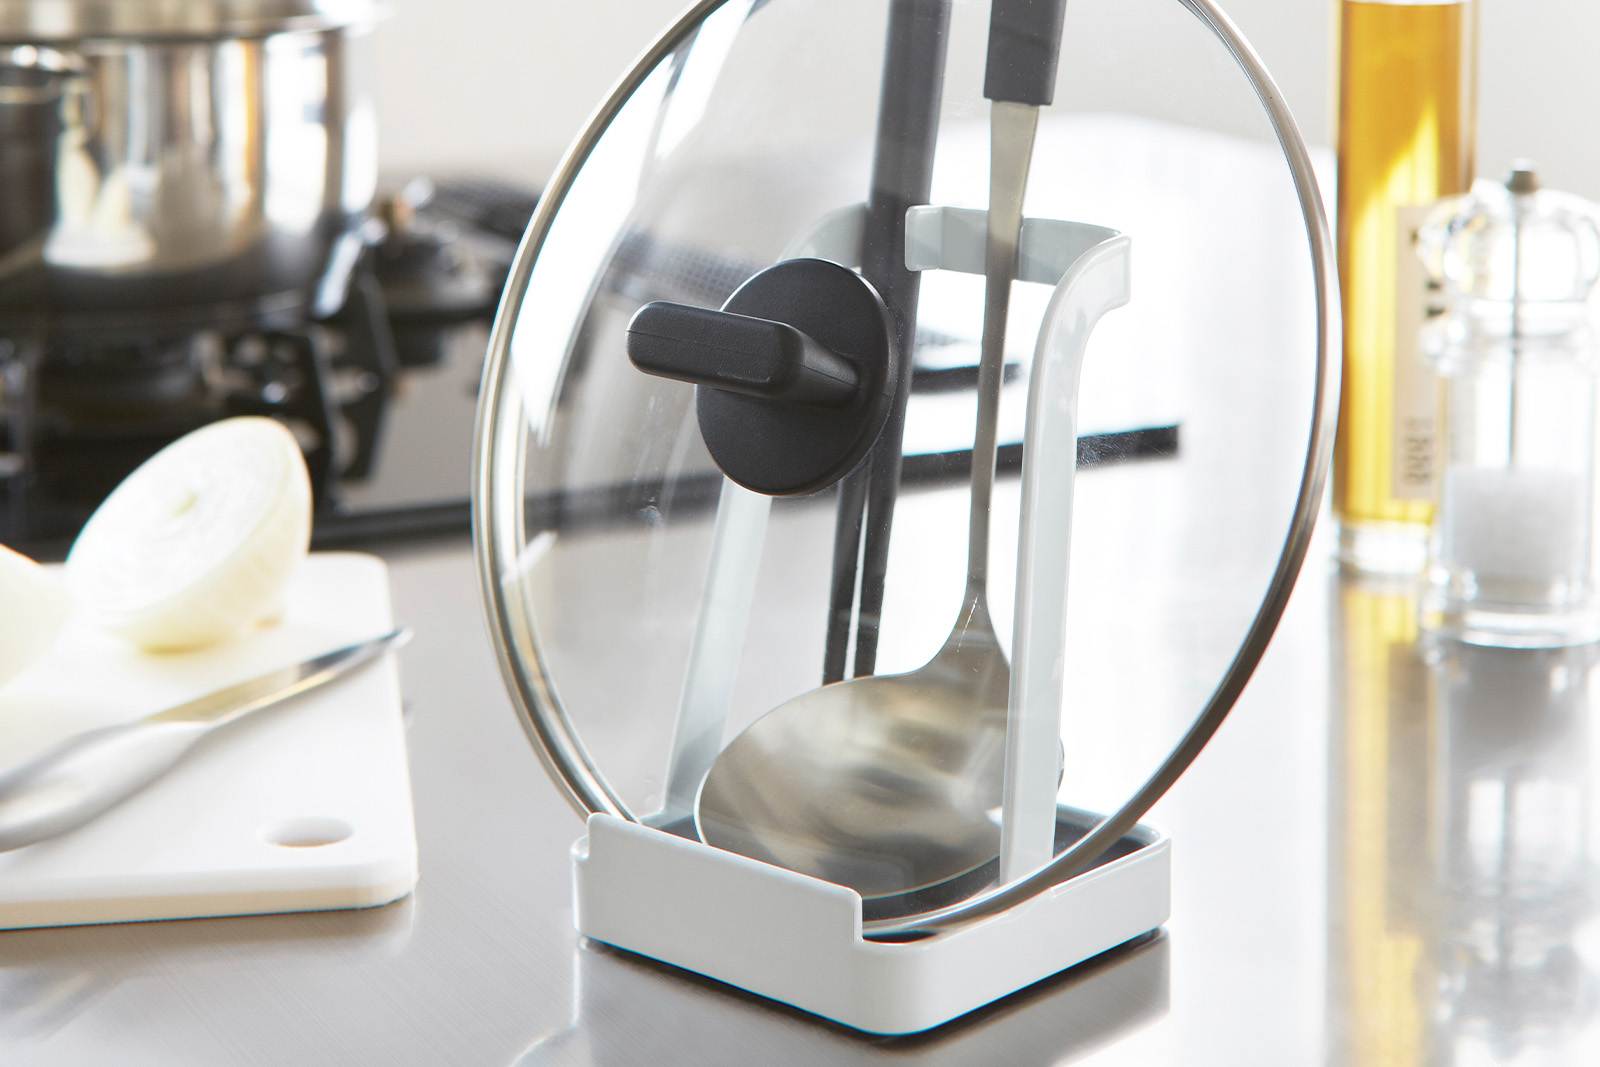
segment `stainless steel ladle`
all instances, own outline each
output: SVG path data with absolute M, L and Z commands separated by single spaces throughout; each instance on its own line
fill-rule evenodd
M 991 121 L 991 200 L 987 222 L 985 299 L 971 481 L 967 574 L 962 613 L 941 650 L 924 666 L 910 673 L 843 680 L 787 701 L 750 726 L 718 755 L 700 790 L 695 815 L 700 839 L 714 846 L 853 888 L 865 898 L 896 896 L 935 886 L 976 870 L 1000 855 L 999 825 L 989 812 L 1001 805 L 1010 671 L 989 617 L 986 594 L 990 510 L 1008 302 L 1016 268 L 1021 209 L 1039 108 L 1034 105 L 995 99 Z

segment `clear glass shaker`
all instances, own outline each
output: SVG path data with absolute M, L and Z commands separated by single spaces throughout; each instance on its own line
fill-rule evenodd
M 1438 298 L 1423 332 L 1423 348 L 1443 382 L 1447 426 L 1446 459 L 1432 535 L 1431 583 L 1423 602 L 1423 625 L 1476 644 L 1548 648 L 1600 639 L 1600 607 L 1593 571 L 1593 487 L 1595 431 L 1596 340 L 1587 300 L 1600 274 L 1600 207 L 1570 195 L 1541 189 L 1531 165 L 1518 163 L 1506 183 L 1480 181 L 1464 196 L 1441 202 L 1418 232 L 1418 247 Z

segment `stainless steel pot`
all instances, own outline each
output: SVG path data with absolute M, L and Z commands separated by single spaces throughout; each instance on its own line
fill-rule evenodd
M 107 323 L 238 317 L 269 320 L 276 313 L 330 312 L 341 299 L 357 226 L 377 182 L 375 123 L 366 85 L 361 40 L 382 12 L 372 0 L 15 0 L 0 9 L 0 319 L 46 316 L 53 329 Z

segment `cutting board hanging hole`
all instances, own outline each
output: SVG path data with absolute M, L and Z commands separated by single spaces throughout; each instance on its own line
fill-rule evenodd
M 309 816 L 289 819 L 268 828 L 261 834 L 267 843 L 286 848 L 314 848 L 335 844 L 351 837 L 355 830 L 350 824 L 337 818 Z

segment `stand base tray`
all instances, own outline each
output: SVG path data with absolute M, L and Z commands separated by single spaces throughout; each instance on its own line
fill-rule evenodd
M 1121 855 L 994 917 L 920 939 L 888 942 L 863 939 L 860 897 L 853 890 L 736 855 L 669 832 L 597 813 L 573 848 L 575 921 L 578 933 L 745 989 L 863 1031 L 901 1035 L 933 1028 L 1159 927 L 1170 915 L 1170 840 L 1165 833 L 1141 824 L 1126 836 Z M 1058 826 L 1076 838 L 1097 818 L 1064 806 L 1057 812 Z

